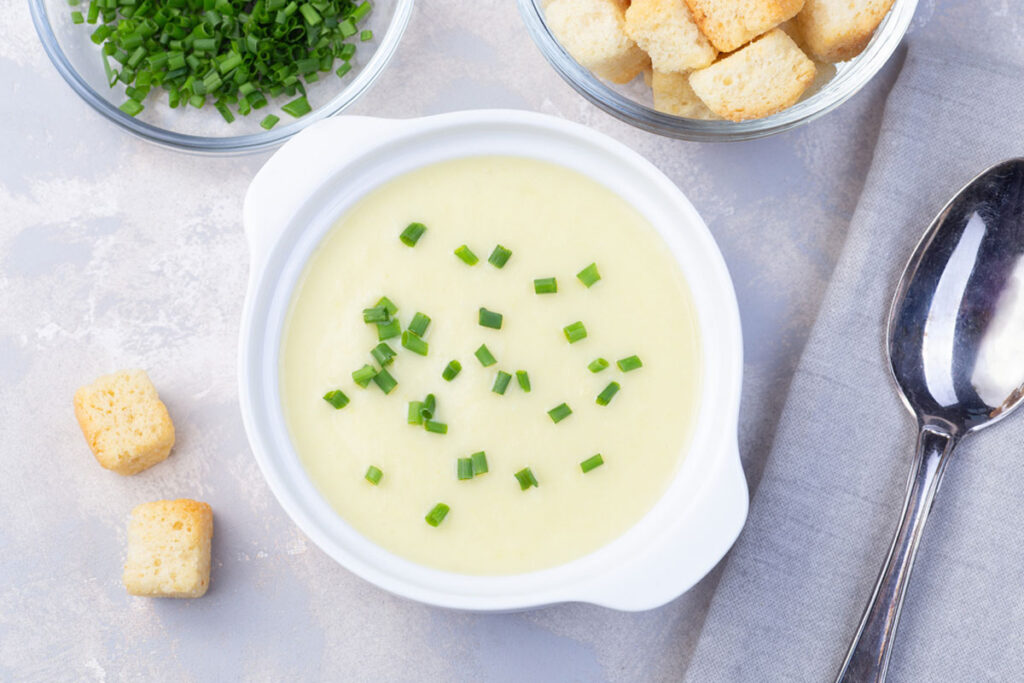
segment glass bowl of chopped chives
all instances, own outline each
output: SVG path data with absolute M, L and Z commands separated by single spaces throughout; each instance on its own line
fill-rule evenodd
M 33 21 L 48 57 L 73 90 L 99 113 L 132 134 L 165 147 L 193 153 L 223 155 L 250 153 L 275 147 L 313 123 L 341 112 L 368 90 L 391 59 L 410 19 L 414 0 L 29 0 Z

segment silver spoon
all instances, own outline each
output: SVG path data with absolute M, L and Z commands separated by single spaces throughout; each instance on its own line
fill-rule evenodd
M 1024 159 L 1012 159 L 989 168 L 964 187 L 937 216 L 914 251 L 897 288 L 888 321 L 888 356 L 892 374 L 908 407 L 920 424 L 917 448 L 899 528 L 836 683 L 884 681 L 909 577 L 927 517 L 950 456 L 962 437 L 997 422 L 1019 405 L 1024 394 L 1024 251 Z

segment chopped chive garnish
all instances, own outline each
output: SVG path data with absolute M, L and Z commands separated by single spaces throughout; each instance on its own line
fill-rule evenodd
M 119 109 L 130 116 L 134 117 L 144 109 L 143 105 L 133 99 L 129 99 L 119 106 Z
M 405 330 L 401 336 L 401 345 L 405 348 L 419 355 L 426 356 L 428 353 L 429 344 L 421 338 L 415 333 L 410 330 Z
M 531 487 L 538 487 L 539 485 L 537 480 L 529 466 L 515 473 L 514 477 L 518 480 L 521 490 L 526 490 Z
M 450 507 L 443 503 L 437 503 L 434 507 L 426 516 L 425 519 L 428 524 L 433 527 L 437 527 L 445 518 L 450 511 Z
M 467 480 L 472 479 L 474 475 L 472 458 L 466 457 L 464 458 L 458 458 L 457 463 L 457 478 L 460 480 Z
M 81 11 L 71 11 L 71 19 L 73 24 L 81 24 L 85 22 L 85 19 Z
M 548 414 L 554 423 L 558 423 L 567 417 L 572 414 L 572 409 L 565 403 L 563 403 L 548 411 Z
M 340 390 L 333 390 L 326 393 L 322 398 L 336 409 L 344 408 L 351 400 Z
M 478 320 L 480 326 L 496 329 L 501 329 L 503 320 L 503 315 L 499 313 L 487 310 L 486 308 L 481 307 L 479 310 L 479 316 Z
M 424 336 L 425 333 L 431 322 L 431 318 L 421 312 L 417 312 L 408 326 L 407 329 L 420 337 Z
M 280 120 L 280 119 L 277 115 L 269 114 L 261 120 L 259 125 L 264 129 L 269 130 L 273 128 Z
M 312 111 L 312 109 L 305 96 L 301 96 L 281 107 L 282 111 L 294 117 L 298 118 Z
M 563 331 L 567 340 L 571 344 L 575 343 L 587 337 L 587 332 L 585 326 L 580 320 L 563 328 Z
M 360 41 L 365 42 L 369 41 L 373 39 L 373 31 L 368 29 L 360 31 Z
M 417 222 L 412 222 L 403 231 L 400 236 L 400 240 L 407 246 L 414 247 L 427 229 L 423 223 Z
M 492 387 L 492 392 L 502 395 L 505 393 L 512 377 L 512 375 L 503 371 L 498 371 L 496 378 Z
M 375 486 L 378 485 L 382 478 L 383 472 L 377 467 L 373 465 L 370 465 L 367 470 L 365 476 L 364 474 L 366 480 Z
M 620 386 L 618 383 L 613 381 L 606 386 L 598 396 L 596 400 L 597 405 L 607 406 L 619 390 Z
M 457 360 L 451 360 L 442 372 L 442 378 L 446 381 L 452 381 L 460 372 L 462 368 L 461 363 Z
M 364 364 L 361 368 L 352 373 L 352 377 L 356 384 L 365 389 L 374 378 L 378 374 L 376 369 L 372 366 Z
M 601 279 L 596 263 L 592 263 L 577 274 L 577 278 L 588 288 Z
M 528 373 L 523 370 L 517 370 L 516 373 L 517 380 L 520 387 L 523 391 L 527 393 L 531 391 L 531 385 Z
M 427 420 L 425 423 L 425 429 L 429 432 L 441 434 L 447 434 L 448 430 L 448 426 L 447 424 L 431 420 Z
M 399 336 L 401 333 L 401 325 L 397 318 L 392 318 L 389 322 L 377 324 L 378 336 L 378 341 L 384 341 Z
M 371 323 L 388 322 L 390 319 L 390 315 L 386 308 L 381 306 L 376 306 L 374 307 L 363 310 L 363 317 L 364 323 L 370 324 Z
M 639 356 L 633 355 L 626 358 L 621 359 L 617 361 L 618 368 L 623 372 L 628 372 L 642 367 L 643 364 Z
M 534 279 L 534 288 L 536 294 L 544 294 L 557 293 L 557 283 L 556 278 L 552 277 L 547 278 Z
M 424 404 L 420 401 L 410 401 L 408 405 L 408 412 L 407 423 L 413 425 L 419 425 L 423 424 L 424 420 L 422 413 L 422 411 Z
M 580 466 L 583 473 L 587 473 L 600 466 L 604 463 L 603 458 L 601 454 L 596 454 L 581 462 Z
M 497 362 L 495 358 L 486 346 L 487 345 L 482 345 L 475 351 L 475 355 L 483 367 L 489 367 Z
M 485 451 L 481 451 L 471 455 L 471 462 L 474 476 L 480 475 L 488 472 L 488 465 Z
M 392 363 L 397 353 L 385 342 L 381 342 L 370 351 L 372 356 L 382 368 Z
M 397 312 L 399 310 L 397 305 L 392 302 L 387 296 L 383 296 L 376 302 L 375 307 L 381 307 L 385 308 L 390 316 L 394 316 Z
M 456 248 L 454 252 L 456 256 L 466 264 L 471 266 L 476 264 L 479 260 L 478 258 L 466 244 Z
M 588 369 L 593 373 L 597 373 L 603 371 L 609 367 L 609 363 L 606 359 L 602 358 L 598 358 L 587 365 Z
M 494 248 L 487 261 L 499 269 L 505 266 L 512 254 L 511 250 L 499 244 Z
M 395 387 L 398 383 L 394 378 L 387 370 L 382 368 L 373 378 L 374 383 L 386 394 L 389 394 Z
M 436 410 L 436 398 L 434 394 L 428 394 L 422 404 L 420 412 L 424 419 L 428 419 L 432 418 Z

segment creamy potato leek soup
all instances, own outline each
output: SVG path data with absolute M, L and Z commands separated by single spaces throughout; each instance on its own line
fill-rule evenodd
M 285 415 L 295 449 L 320 492 L 350 525 L 381 547 L 422 565 L 470 574 L 520 573 L 559 565 L 600 548 L 633 526 L 663 494 L 684 456 L 694 419 L 700 379 L 700 351 L 694 309 L 682 272 L 654 228 L 617 194 L 583 175 L 557 165 L 516 157 L 474 157 L 439 163 L 402 175 L 371 192 L 338 221 L 311 257 L 295 289 L 283 337 L 280 374 Z

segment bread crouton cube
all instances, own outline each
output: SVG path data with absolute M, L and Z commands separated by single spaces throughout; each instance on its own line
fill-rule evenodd
M 625 15 L 625 30 L 628 36 L 636 42 L 638 46 L 649 54 L 654 70 L 666 73 L 681 72 L 704 68 L 712 63 L 717 55 L 717 51 L 698 28 L 689 9 L 682 0 L 633 0 Z
M 122 581 L 130 595 L 153 597 L 192 598 L 203 596 L 209 587 L 211 538 L 213 533 L 212 511 L 208 504 L 187 499 L 164 500 L 141 504 L 133 509 L 129 525 L 127 558 Z
M 778 29 L 773 30 L 741 49 L 703 70 L 693 72 L 689 79 L 690 85 L 711 111 L 729 120 L 740 121 L 768 116 L 788 107 L 795 103 L 815 78 L 815 66 L 786 33 Z
M 624 31 L 626 2 L 619 0 L 555 0 L 547 7 L 546 14 L 547 25 L 562 45 L 577 62 L 600 77 L 616 83 L 627 83 L 640 74 L 649 63 L 649 58 Z
M 666 73 L 655 71 L 652 76 L 651 86 L 653 95 L 654 107 L 657 111 L 685 118 L 708 120 L 720 118 L 711 111 L 696 94 L 690 85 L 687 74 L 675 73 Z
M 692 12 L 695 22 L 714 47 L 723 52 L 731 52 L 796 15 L 804 5 L 804 0 L 685 0 Z
M 123 475 L 133 475 L 166 459 L 175 441 L 174 427 L 166 408 L 145 371 L 136 369 L 123 371 L 101 377 L 92 383 L 77 390 L 74 396 L 74 408 L 76 417 L 89 446 L 100 465 Z
M 807 0 L 797 17 L 797 22 L 810 55 L 816 60 L 828 62 L 846 61 L 856 56 L 866 47 L 877 28 L 891 7 L 893 0 Z

